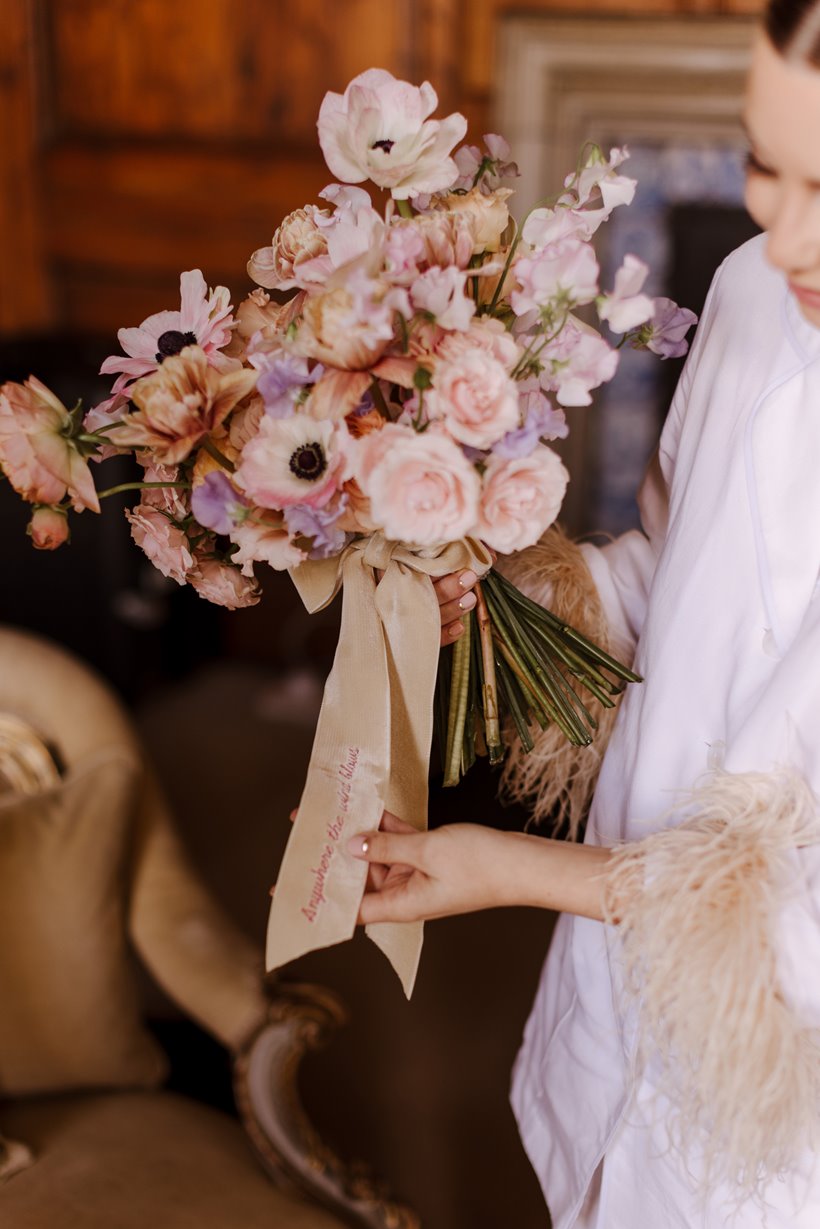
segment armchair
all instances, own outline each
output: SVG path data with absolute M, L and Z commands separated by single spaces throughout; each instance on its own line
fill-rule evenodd
M 172 825 L 165 802 L 121 706 L 90 670 L 55 645 L 17 630 L 0 627 L 0 1222 L 14 1229 L 143 1229 L 149 1225 L 204 1229 L 337 1229 L 342 1225 L 382 1229 L 415 1229 L 419 1221 L 366 1173 L 346 1166 L 320 1141 L 299 1101 L 295 1077 L 304 1051 L 326 1042 L 345 1016 L 336 996 L 318 987 L 264 979 L 261 953 L 222 913 L 196 878 Z M 167 1059 L 145 1026 L 131 964 L 134 954 L 178 1007 L 230 1050 L 239 1119 L 162 1087 Z

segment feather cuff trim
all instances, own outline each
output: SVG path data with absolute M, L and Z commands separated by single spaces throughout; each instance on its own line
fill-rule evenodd
M 510 736 L 510 747 L 501 778 L 500 793 L 502 800 L 521 803 L 532 809 L 532 824 L 549 823 L 555 832 L 566 824 L 571 840 L 577 839 L 587 814 L 618 708 L 605 708 L 593 697 L 583 699 L 599 724 L 594 742 L 588 747 L 572 746 L 556 726 L 532 727 L 534 749 L 527 754 L 516 737 Z M 596 586 L 579 546 L 568 538 L 558 526 L 553 526 L 536 545 L 500 562 L 499 570 L 533 600 L 542 604 L 608 651 L 610 647 L 608 627 Z
M 820 1031 L 802 1022 L 784 999 L 779 986 L 775 940 L 781 908 L 801 887 L 795 883 L 796 848 L 820 842 L 818 802 L 803 777 L 783 771 L 763 774 L 714 773 L 690 797 L 684 823 L 615 850 L 606 877 L 608 922 L 619 923 L 618 937 L 627 990 L 639 1012 L 638 1075 L 652 1054 L 661 1057 L 660 1076 L 651 1080 L 675 1107 L 669 1137 L 684 1153 L 694 1148 L 704 1164 L 705 1190 L 727 1180 L 743 1198 L 759 1195 L 770 1178 L 791 1169 L 802 1151 L 820 1140 Z

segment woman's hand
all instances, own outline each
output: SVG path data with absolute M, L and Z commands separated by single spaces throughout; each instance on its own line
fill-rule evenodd
M 472 591 L 478 579 L 475 572 L 470 569 L 457 573 L 450 573 L 433 581 L 435 591 L 439 603 L 442 627 L 441 636 L 441 646 L 454 643 L 464 632 L 464 624 L 461 616 L 476 605 L 476 594 Z
M 506 905 L 533 906 L 603 920 L 603 883 L 611 851 L 593 846 L 581 846 L 522 833 L 504 832 L 472 824 L 449 825 L 430 832 L 419 832 L 392 814 L 384 812 L 379 831 L 357 834 L 348 841 L 348 853 L 369 863 L 369 872 L 359 917 L 360 923 L 430 919 Z
M 476 825 L 460 824 L 447 826 L 431 832 L 420 832 L 390 813 L 385 812 L 378 832 L 365 833 L 349 839 L 348 852 L 369 862 L 369 873 L 359 918 L 360 923 L 391 921 L 413 921 L 469 912 L 515 902 L 504 897 L 512 887 L 497 875 L 505 834 Z

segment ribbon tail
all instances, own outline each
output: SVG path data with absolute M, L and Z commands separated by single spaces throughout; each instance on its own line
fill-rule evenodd
M 385 633 L 390 702 L 390 772 L 385 801 L 385 808 L 422 831 L 427 827 L 428 801 L 428 771 L 433 729 L 433 704 L 439 654 L 440 620 L 438 606 L 429 577 L 395 562 L 387 571 L 376 592 L 376 601 Z M 409 1000 L 415 983 L 423 940 L 423 922 L 413 923 L 378 923 L 369 925 L 365 931 L 392 963 Z
M 299 812 L 284 855 L 269 916 L 265 964 L 270 971 L 310 951 L 349 939 L 354 933 L 367 873 L 367 864 L 348 855 L 345 844 L 353 834 L 379 826 L 387 789 L 390 719 L 387 657 L 383 629 L 375 607 L 372 571 L 364 566 L 360 553 L 345 560 L 342 623 L 334 664 L 327 682 Z

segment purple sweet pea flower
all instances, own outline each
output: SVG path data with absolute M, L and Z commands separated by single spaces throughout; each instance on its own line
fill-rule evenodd
M 661 297 L 654 300 L 654 314 L 639 335 L 640 342 L 663 359 L 681 357 L 687 353 L 688 343 L 685 339 L 685 334 L 698 320 L 698 316 L 688 309 L 679 307 L 673 300 Z
M 294 505 L 287 508 L 284 515 L 289 533 L 294 537 L 301 536 L 312 540 L 309 559 L 324 559 L 338 554 L 345 547 L 348 536 L 345 532 L 337 527 L 336 522 L 345 510 L 348 502 L 346 495 L 342 495 L 334 504 L 333 508 L 316 508 L 306 505 Z
M 282 351 L 271 358 L 257 380 L 257 389 L 263 399 L 266 414 L 274 418 L 284 418 L 292 415 L 305 389 L 315 383 L 324 372 L 322 365 L 315 365 L 312 371 L 308 369 L 308 363 L 305 358 Z
M 243 520 L 249 505 L 242 495 L 236 490 L 223 471 L 215 470 L 207 474 L 203 482 L 194 487 L 191 496 L 191 508 L 194 516 L 201 525 L 219 534 L 228 534 L 235 525 Z
M 493 454 L 504 459 L 516 459 L 530 455 L 541 440 L 553 440 L 567 437 L 569 430 L 563 411 L 553 405 L 540 389 L 535 378 L 520 383 L 520 404 L 525 418 L 522 426 L 506 434 L 492 449 Z

